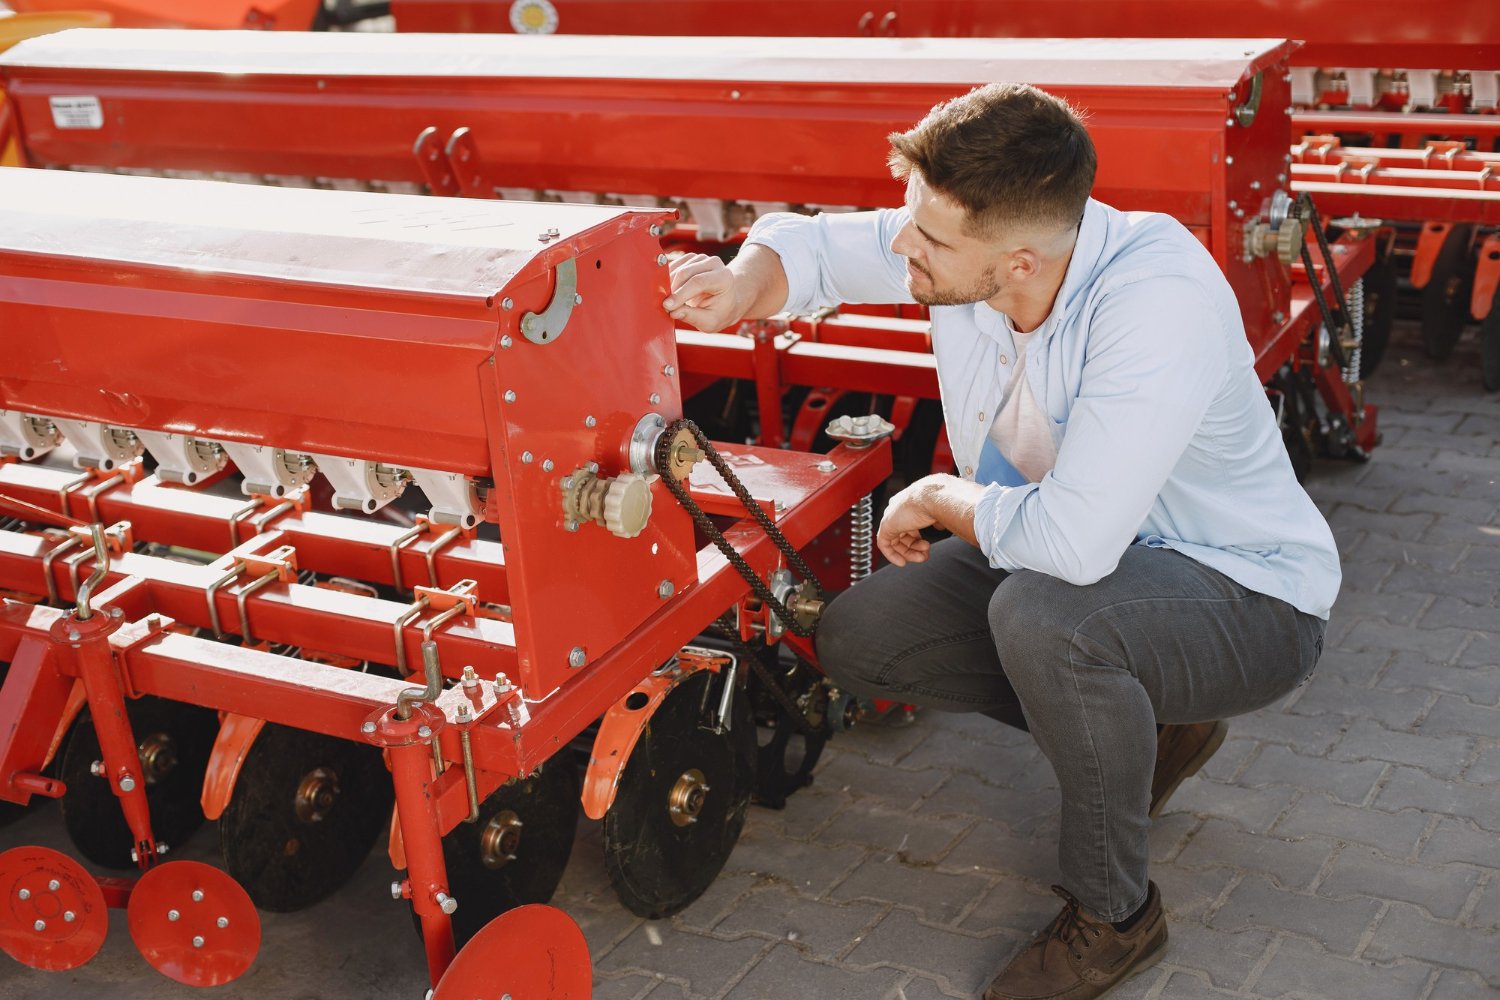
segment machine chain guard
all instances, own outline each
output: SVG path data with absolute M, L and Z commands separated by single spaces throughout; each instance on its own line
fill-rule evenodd
M 254 961 L 261 943 L 261 921 L 246 890 L 226 872 L 199 862 L 175 861 L 162 864 L 146 872 L 134 886 L 127 908 L 128 924 L 132 939 L 146 961 L 166 977 L 189 986 L 206 987 L 227 984 L 242 975 Z
M 455 957 L 436 986 L 432 1000 L 585 1000 L 591 996 L 592 970 L 586 939 L 576 923 L 563 911 L 547 905 L 531 904 L 507 911 L 486 924 Z
M 734 696 L 728 727 L 718 732 L 709 722 L 717 712 L 715 672 L 703 669 L 673 689 L 661 703 L 632 751 L 603 824 L 605 865 L 620 900 L 632 913 L 654 920 L 679 912 L 702 894 L 722 869 L 742 830 L 755 778 L 756 732 L 747 697 Z
M 0 853 L 0 948 L 25 966 L 46 971 L 65 971 L 79 968 L 93 958 L 103 945 L 109 928 L 106 902 L 97 881 L 76 861 L 57 850 L 38 846 L 21 846 Z

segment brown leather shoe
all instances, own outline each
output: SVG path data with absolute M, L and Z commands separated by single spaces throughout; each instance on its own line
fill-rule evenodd
M 1058 886 L 1051 887 L 1067 904 L 1051 924 L 1004 968 L 983 996 L 983 1000 L 1087 1000 L 1101 995 L 1126 978 L 1155 964 L 1164 954 L 1168 930 L 1157 886 L 1149 882 L 1146 911 L 1128 932 L 1116 931 L 1112 924 L 1096 920 L 1083 912 L 1077 899 Z
M 1228 722 L 1219 720 L 1205 723 L 1180 725 L 1164 725 L 1159 732 L 1157 755 L 1152 781 L 1149 816 L 1154 819 L 1159 815 L 1168 799 L 1185 779 L 1197 773 L 1222 745 L 1228 733 Z

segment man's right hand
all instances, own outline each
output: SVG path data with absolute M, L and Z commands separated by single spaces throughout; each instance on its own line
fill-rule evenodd
M 736 273 L 718 257 L 697 253 L 690 253 L 676 259 L 669 269 L 671 292 L 662 304 L 673 319 L 685 322 L 704 332 L 718 332 L 736 322 L 743 316 L 744 308 L 736 296 Z

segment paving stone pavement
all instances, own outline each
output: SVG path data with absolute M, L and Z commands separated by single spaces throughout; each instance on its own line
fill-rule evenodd
M 1500 995 L 1500 397 L 1482 394 L 1472 333 L 1449 363 L 1436 367 L 1419 354 L 1415 330 L 1403 325 L 1368 395 L 1381 409 L 1384 443 L 1368 464 L 1318 463 L 1308 485 L 1337 534 L 1346 571 L 1322 663 L 1309 682 L 1278 705 L 1233 722 L 1229 741 L 1201 775 L 1183 786 L 1152 830 L 1153 872 L 1168 908 L 1171 940 L 1165 960 L 1111 993 L 1116 1000 L 1202 997 L 1439 1000 Z M 921 713 L 911 725 L 870 724 L 834 741 L 811 786 L 780 812 L 755 808 L 724 873 L 703 897 L 676 918 L 651 923 L 632 916 L 615 901 L 602 864 L 598 826 L 585 823 L 556 903 L 577 918 L 591 944 L 598 1000 L 779 1000 L 803 997 L 902 1000 L 974 997 L 1026 938 L 1055 912 L 1057 793 L 1049 766 L 1026 737 L 981 717 Z M 402 909 L 385 901 L 389 868 L 377 851 L 351 886 L 300 915 L 264 915 L 267 942 L 255 970 L 216 995 L 228 998 L 422 997 L 422 954 Z M 55 977 L 0 964 L 0 997 L 186 997 L 190 993 L 154 976 L 134 954 L 119 917 L 96 963 Z M 61 839 L 54 810 L 44 809 L 0 831 L 0 845 Z M 214 837 L 205 831 L 184 854 L 209 857 Z

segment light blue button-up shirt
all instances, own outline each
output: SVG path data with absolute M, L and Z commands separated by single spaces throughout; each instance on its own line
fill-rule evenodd
M 1090 200 L 1069 266 L 1051 314 L 1028 346 L 1025 375 L 1037 402 L 1051 418 L 1058 462 L 1038 483 L 989 482 L 976 508 L 975 529 L 980 547 L 996 569 L 1033 569 L 1084 586 L 1111 574 L 1129 544 L 1171 548 L 1218 570 L 1248 589 L 1281 599 L 1326 620 L 1342 579 L 1336 547 L 1327 523 L 1296 479 L 1252 359 L 1235 296 L 1211 256 L 1187 230 L 1167 215 L 1121 212 Z M 759 219 L 747 239 L 776 251 L 788 276 L 788 312 L 800 313 L 838 304 L 912 302 L 905 283 L 905 259 L 889 248 L 908 215 L 903 209 L 809 217 L 779 213 Z M 1005 318 L 984 303 L 931 308 L 933 345 L 949 441 L 961 474 L 974 479 L 1005 382 L 999 357 L 1016 353 Z

